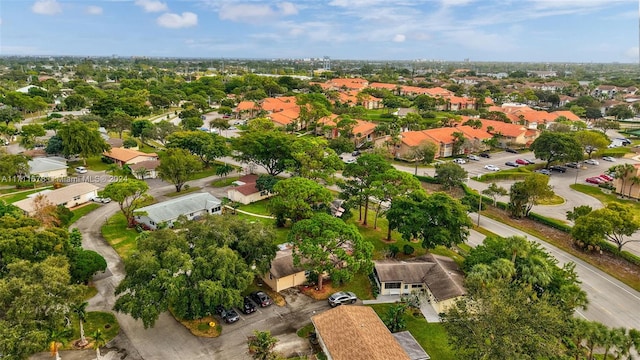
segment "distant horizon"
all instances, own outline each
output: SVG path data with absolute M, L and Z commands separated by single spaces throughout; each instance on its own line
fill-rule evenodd
M 0 54 L 20 56 L 70 56 L 109 57 L 113 54 L 123 57 L 178 58 L 296 59 L 329 57 L 357 61 L 411 61 L 418 59 L 447 62 L 481 62 L 638 64 L 639 26 L 639 0 L 412 0 L 288 0 L 192 0 L 188 1 L 168 0 L 3 0 L 0 21 Z

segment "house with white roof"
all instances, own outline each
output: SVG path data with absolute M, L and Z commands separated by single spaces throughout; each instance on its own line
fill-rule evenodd
M 62 205 L 68 208 L 72 208 L 88 202 L 97 196 L 98 187 L 90 183 L 80 182 L 81 183 L 76 183 L 54 190 L 47 190 L 29 195 L 29 198 L 18 201 L 13 204 L 21 209 L 28 214 L 33 214 L 35 210 L 34 201 L 35 197 L 39 195 L 44 195 L 46 203 L 50 203 L 56 206 Z
M 67 172 L 68 166 L 65 159 L 61 158 L 47 157 L 39 157 L 28 161 L 30 175 L 33 177 L 54 179 L 61 178 L 67 176 Z
M 135 222 L 149 229 L 156 230 L 161 224 L 165 224 L 169 227 L 172 227 L 174 222 L 181 216 L 185 216 L 187 220 L 192 220 L 204 215 L 211 214 L 221 214 L 222 205 L 220 200 L 214 196 L 208 193 L 194 193 L 155 204 L 138 209 L 135 213 Z

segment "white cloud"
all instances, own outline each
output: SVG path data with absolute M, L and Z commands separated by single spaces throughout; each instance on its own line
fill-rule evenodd
M 295 4 L 288 2 L 282 2 L 275 5 L 279 8 L 282 15 L 286 16 L 290 15 L 294 15 L 298 13 L 298 10 Z
M 251 22 L 271 20 L 277 17 L 294 15 L 298 13 L 298 9 L 295 4 L 288 2 L 283 2 L 276 4 L 275 8 L 266 4 L 236 4 L 226 3 L 221 6 L 218 12 L 220 19 L 243 22 Z
M 441 0 L 443 6 L 447 7 L 454 6 L 458 6 L 467 5 L 474 1 L 475 0 Z
M 403 34 L 396 34 L 393 39 L 394 42 L 404 42 L 406 40 L 406 36 Z
M 168 13 L 162 15 L 157 18 L 157 24 L 160 26 L 173 29 L 191 27 L 196 26 L 198 22 L 198 18 L 197 14 L 190 12 L 183 12 L 182 14 Z
M 103 13 L 103 8 L 102 8 L 98 6 L 93 6 L 93 5 L 91 6 L 87 6 L 85 10 L 86 13 L 92 15 L 99 15 Z
M 168 6 L 164 3 L 159 1 L 151 0 L 135 0 L 135 5 L 139 6 L 143 8 L 145 12 L 159 12 L 166 11 L 168 10 Z
M 54 15 L 62 12 L 62 8 L 60 4 L 55 0 L 38 0 L 32 5 L 31 9 L 34 13 L 44 15 Z

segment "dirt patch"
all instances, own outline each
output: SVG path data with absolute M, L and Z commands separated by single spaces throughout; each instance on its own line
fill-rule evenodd
M 218 337 L 221 333 L 221 327 L 217 319 L 213 318 L 212 316 L 208 316 L 200 319 L 194 320 L 181 320 L 176 318 L 179 322 L 189 330 L 194 336 L 212 338 Z
M 332 286 L 333 285 L 330 279 L 323 280 L 323 286 L 321 290 L 317 290 L 316 286 L 301 286 L 297 288 L 304 294 L 316 300 L 326 300 L 329 296 L 335 292 L 340 290 Z

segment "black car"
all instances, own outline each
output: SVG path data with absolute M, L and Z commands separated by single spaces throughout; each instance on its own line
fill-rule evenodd
M 573 168 L 577 169 L 579 166 L 577 162 L 571 162 L 564 165 L 567 167 L 572 168 Z
M 261 291 L 257 291 L 250 294 L 251 299 L 258 305 L 262 307 L 266 307 L 272 304 L 272 300 L 268 295 Z
M 227 323 L 233 323 L 238 321 L 239 320 L 239 316 L 237 312 L 235 310 L 231 309 L 226 309 L 222 306 L 217 306 L 215 310 L 218 315 Z
M 511 153 L 517 154 L 518 152 L 517 150 L 509 148 L 506 148 L 505 151 Z
M 252 313 L 256 311 L 256 307 L 249 297 L 245 297 L 242 309 L 241 309 L 244 314 L 248 314 Z
M 511 161 L 507 161 L 505 164 L 506 166 L 517 167 L 518 167 L 518 164 L 515 162 Z
M 553 171 L 557 171 L 563 173 L 565 173 L 568 169 L 566 167 L 557 165 L 554 165 L 549 167 L 549 170 Z
M 483 158 L 491 158 L 490 154 L 488 153 L 480 153 L 479 156 Z

